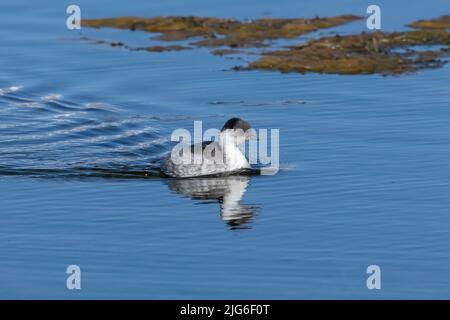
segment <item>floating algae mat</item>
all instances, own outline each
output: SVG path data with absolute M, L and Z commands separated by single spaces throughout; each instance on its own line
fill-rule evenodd
M 343 15 L 334 17 L 322 18 L 317 17 L 312 19 L 261 19 L 244 22 L 232 19 L 196 17 L 163 17 L 147 18 L 125 17 L 106 19 L 89 19 L 81 21 L 83 26 L 92 27 L 107 27 L 132 30 L 139 30 L 149 32 L 160 33 L 162 34 L 153 38 L 157 40 L 170 41 L 186 40 L 195 37 L 202 37 L 203 39 L 192 44 L 198 46 L 215 47 L 219 46 L 240 47 L 255 47 L 266 46 L 265 41 L 280 38 L 294 38 L 304 34 L 324 28 L 333 27 L 354 21 L 361 18 L 353 15 Z
M 419 30 L 389 33 L 379 32 L 365 32 L 355 35 L 323 37 L 311 40 L 305 44 L 279 49 L 273 48 L 273 39 L 294 39 L 300 36 L 320 29 L 333 27 L 349 23 L 362 18 L 354 15 L 341 15 L 341 16 L 306 19 L 277 19 L 267 18 L 248 21 L 205 17 L 160 17 L 148 18 L 126 17 L 82 20 L 82 25 L 96 28 L 105 27 L 158 33 L 152 39 L 168 42 L 195 39 L 188 46 L 182 45 L 152 46 L 141 48 L 122 47 L 132 50 L 145 50 L 151 52 L 176 51 L 201 47 L 211 48 L 211 53 L 216 55 L 239 54 L 257 55 L 257 59 L 245 67 L 236 67 L 235 70 L 276 70 L 282 72 L 353 74 L 399 74 L 413 72 L 419 69 L 440 67 L 446 62 L 441 59 L 450 54 L 450 34 L 446 29 L 450 28 L 450 16 L 443 16 L 437 19 L 416 21 L 408 25 Z M 429 50 L 416 50 L 416 46 L 430 46 Z M 252 52 L 245 52 L 244 48 L 253 48 Z M 446 47 L 437 49 L 431 47 L 436 45 Z M 264 48 L 264 52 L 258 51 Z
M 450 29 L 450 15 L 445 15 L 447 16 L 442 16 L 438 18 L 434 19 L 426 20 L 421 20 L 413 22 L 408 25 L 409 26 L 413 28 L 428 29 Z
M 450 45 L 450 34 L 446 32 L 428 31 L 410 31 L 412 32 L 388 33 L 376 32 L 357 35 L 326 37 L 311 41 L 304 45 L 292 47 L 286 50 L 273 51 L 266 53 L 259 59 L 249 65 L 247 69 L 267 69 L 278 70 L 282 72 L 299 72 L 303 73 L 310 72 L 346 74 L 371 74 L 375 73 L 388 74 L 398 74 L 415 71 L 420 68 L 440 67 L 444 62 L 438 58 L 449 53 L 447 49 L 420 51 L 410 49 L 400 53 L 392 50 L 396 48 L 418 45 Z

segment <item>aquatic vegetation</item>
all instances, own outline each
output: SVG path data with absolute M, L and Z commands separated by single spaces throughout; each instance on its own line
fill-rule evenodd
M 441 66 L 446 62 L 441 58 L 450 54 L 449 48 L 418 50 L 416 46 L 450 46 L 450 34 L 445 29 L 450 28 L 450 16 L 443 16 L 437 19 L 416 21 L 408 25 L 419 30 L 400 32 L 374 32 L 343 36 L 339 35 L 322 37 L 303 44 L 284 48 L 274 48 L 273 39 L 295 39 L 307 33 L 348 23 L 363 18 L 352 15 L 341 15 L 332 17 L 317 17 L 310 19 L 282 19 L 266 18 L 244 21 L 232 19 L 206 17 L 182 16 L 157 17 L 149 18 L 126 17 L 99 19 L 87 19 L 82 21 L 83 26 L 98 28 L 105 27 L 158 33 L 152 39 L 166 42 L 196 39 L 188 45 L 161 45 L 139 48 L 132 48 L 120 42 L 108 44 L 112 46 L 123 47 L 132 51 L 141 50 L 152 52 L 177 51 L 201 47 L 211 48 L 211 53 L 218 56 L 238 54 L 252 56 L 257 55 L 261 56 L 246 66 L 236 66 L 233 70 L 274 70 L 282 72 L 353 74 L 371 74 L 375 73 L 387 75 L 407 73 L 424 68 L 435 68 Z M 243 49 L 252 48 L 251 52 Z
M 82 26 L 99 28 L 104 27 L 133 30 L 138 30 L 160 34 L 152 39 L 164 41 L 174 41 L 185 40 L 195 37 L 202 37 L 203 39 L 193 43 L 193 45 L 210 47 L 227 46 L 232 48 L 253 47 L 261 47 L 269 45 L 264 41 L 280 38 L 286 38 L 291 39 L 307 33 L 348 23 L 362 18 L 354 15 L 343 15 L 332 17 L 317 17 L 310 19 L 279 19 L 267 18 L 245 21 L 231 19 L 187 16 L 189 17 L 177 16 L 145 18 L 133 17 L 125 17 L 101 19 L 82 19 Z
M 188 50 L 192 49 L 191 47 L 178 45 L 171 45 L 167 46 L 152 46 L 141 48 L 131 48 L 130 50 L 138 51 L 143 50 L 150 52 L 156 52 L 175 51 Z
M 296 72 L 305 73 L 310 72 L 347 74 L 369 74 L 373 73 L 390 74 L 397 74 L 414 71 L 420 68 L 437 67 L 445 63 L 438 58 L 448 54 L 448 50 L 431 50 L 423 51 L 415 50 L 410 46 L 421 45 L 450 45 L 450 34 L 444 31 L 417 31 L 386 33 L 381 32 L 369 33 L 362 33 L 357 35 L 325 37 L 310 41 L 306 44 L 292 47 L 285 50 L 279 50 L 267 52 L 259 59 L 251 63 L 246 69 L 262 69 L 277 70 L 283 72 Z M 404 52 L 397 52 L 392 49 L 405 48 Z
M 232 55 L 241 54 L 250 54 L 247 52 L 242 50 L 230 49 L 216 49 L 211 51 L 212 54 L 218 56 Z
M 119 47 L 130 50 L 131 51 L 138 51 L 159 52 L 174 51 L 189 50 L 193 48 L 188 46 L 177 45 L 157 46 L 159 45 L 144 47 L 131 47 L 124 43 L 120 41 L 115 41 L 95 40 L 87 37 L 83 37 L 79 39 L 82 40 L 92 42 L 96 44 L 101 44 L 108 45 L 112 47 Z
M 407 26 L 414 28 L 427 29 L 450 29 L 450 15 L 445 15 L 438 18 L 427 20 L 419 20 L 411 23 Z

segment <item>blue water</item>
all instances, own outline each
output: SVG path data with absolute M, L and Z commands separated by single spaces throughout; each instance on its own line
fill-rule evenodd
M 229 69 L 244 62 L 211 55 L 206 49 L 160 53 L 135 52 L 89 43 L 83 37 L 141 45 L 151 43 L 147 33 L 102 29 L 67 30 L 65 26 L 67 1 L 16 1 L 10 4 L 0 3 L 0 225 L 0 298 L 224 298 L 290 298 L 450 298 L 450 133 L 450 66 L 396 77 L 280 74 L 276 72 L 234 72 Z M 176 181 L 142 173 L 157 171 L 157 162 L 169 149 L 170 132 L 177 128 L 192 128 L 194 120 L 203 120 L 205 127 L 219 128 L 231 116 L 241 116 L 257 128 L 280 128 L 281 171 L 275 176 L 254 176 L 180 184 Z M 143 1 L 79 1 L 83 17 L 190 15 L 254 18 L 262 16 L 285 17 L 307 17 L 350 13 L 364 15 L 369 1 L 240 1 Z M 402 30 L 409 21 L 450 13 L 450 4 L 442 0 L 412 1 L 380 1 L 383 31 Z M 228 216 L 205 186 L 218 186 L 223 194 L 241 185 L 242 199 L 236 216 Z M 373 264 L 381 266 L 382 290 L 366 289 L 366 267 Z M 80 265 L 82 290 L 67 290 L 65 268 L 72 264 Z M 321 32 L 355 33 L 365 30 L 365 20 Z

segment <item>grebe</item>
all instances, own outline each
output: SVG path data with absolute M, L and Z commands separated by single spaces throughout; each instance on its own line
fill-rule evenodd
M 164 174 L 171 177 L 182 177 L 182 178 L 224 174 L 231 173 L 250 168 L 250 164 L 238 146 L 248 140 L 256 138 L 252 131 L 249 123 L 239 118 L 231 118 L 226 122 L 221 130 L 218 141 L 208 141 L 191 145 L 190 148 L 185 148 L 181 153 L 172 151 L 164 161 L 161 169 Z

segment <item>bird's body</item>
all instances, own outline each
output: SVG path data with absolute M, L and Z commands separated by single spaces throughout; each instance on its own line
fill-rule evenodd
M 238 118 L 233 118 L 226 122 L 220 134 L 218 141 L 209 141 L 192 145 L 183 149 L 174 149 L 170 155 L 164 161 L 162 167 L 162 172 L 167 175 L 173 177 L 198 177 L 203 176 L 227 174 L 250 168 L 249 163 L 240 149 L 239 145 L 249 138 L 248 130 L 252 127 L 246 122 Z

